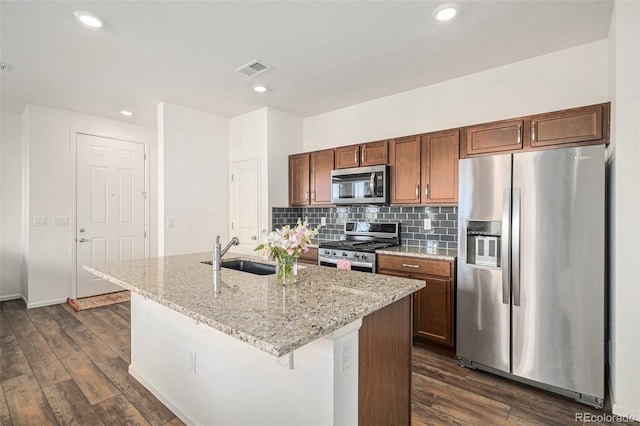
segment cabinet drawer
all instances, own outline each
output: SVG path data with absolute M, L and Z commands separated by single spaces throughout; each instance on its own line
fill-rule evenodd
M 452 263 L 448 261 L 443 261 L 423 259 L 412 257 L 390 256 L 378 256 L 378 268 L 381 270 L 387 270 L 396 271 L 404 273 L 427 275 L 432 275 L 444 277 L 451 277 L 451 273 Z

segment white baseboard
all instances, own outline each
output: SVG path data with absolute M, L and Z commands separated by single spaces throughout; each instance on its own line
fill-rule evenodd
M 26 300 L 25 301 L 26 304 L 28 309 L 36 308 L 41 307 L 60 304 L 65 303 L 67 302 L 67 298 L 63 298 L 61 299 L 57 299 L 45 301 L 30 303 Z
M 15 300 L 23 298 L 21 294 L 13 294 L 15 295 L 10 295 L 0 296 L 0 302 L 3 301 Z
M 620 420 L 625 422 L 633 420 L 634 421 L 640 421 L 640 411 L 627 408 L 620 405 L 616 403 L 615 396 L 613 391 L 613 387 L 611 382 L 611 378 L 609 377 L 608 385 L 609 387 L 609 396 L 611 401 L 612 413 L 614 415 L 623 417 L 629 420 Z
M 133 365 L 129 365 L 129 369 L 128 370 L 131 375 L 148 390 L 159 400 L 183 422 L 188 426 L 197 425 L 198 423 L 191 418 L 183 409 L 175 404 L 153 386 L 141 375 L 133 368 Z

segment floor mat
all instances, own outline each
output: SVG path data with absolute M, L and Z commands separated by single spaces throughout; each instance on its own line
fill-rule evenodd
M 101 295 L 76 299 L 67 298 L 67 302 L 75 311 L 79 311 L 104 306 L 125 302 L 126 302 L 131 300 L 130 291 L 126 290 L 124 291 Z

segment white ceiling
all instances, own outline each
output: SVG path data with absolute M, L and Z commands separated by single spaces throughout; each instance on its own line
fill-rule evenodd
M 584 1 L 458 1 L 462 12 L 452 22 L 442 23 L 432 19 L 432 9 L 444 2 L 424 1 L 298 1 L 265 2 L 231 1 L 224 2 L 60 1 L 0 1 L 1 61 L 12 65 L 11 71 L 0 73 L 2 109 L 20 112 L 26 103 L 36 103 L 155 127 L 157 103 L 167 101 L 225 117 L 232 117 L 267 105 L 302 118 L 570 47 L 607 38 L 613 5 L 612 0 Z M 261 59 L 274 69 L 252 79 L 233 70 L 253 59 Z M 72 12 L 79 9 L 92 12 L 107 22 L 101 30 L 88 29 L 77 21 Z M 255 94 L 251 88 L 254 83 L 265 83 L 271 90 L 266 94 Z M 127 108 L 136 114 L 126 119 L 118 112 Z

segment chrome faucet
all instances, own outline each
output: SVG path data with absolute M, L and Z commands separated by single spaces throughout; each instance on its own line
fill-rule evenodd
M 212 266 L 214 271 L 220 271 L 221 267 L 221 259 L 231 246 L 235 245 L 239 245 L 239 240 L 237 237 L 233 237 L 225 247 L 221 249 L 220 237 L 219 234 L 216 238 L 216 241 L 213 246 L 213 253 Z

